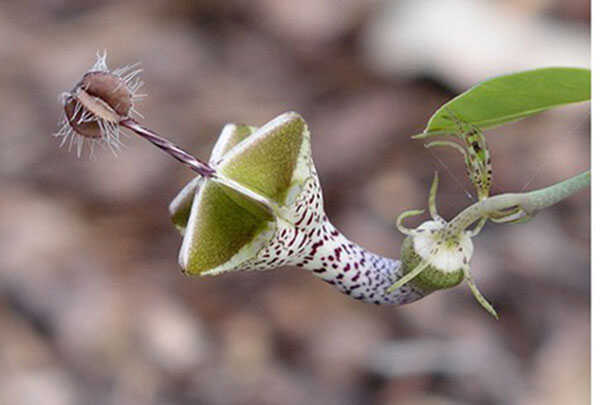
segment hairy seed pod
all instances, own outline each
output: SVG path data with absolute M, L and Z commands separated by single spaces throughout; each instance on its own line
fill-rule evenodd
M 100 71 L 98 72 L 90 72 L 84 75 L 81 81 L 80 86 L 84 92 L 105 102 L 117 115 L 123 117 L 129 116 L 131 108 L 133 107 L 133 94 L 125 79 L 113 73 Z
M 92 138 L 99 138 L 103 136 L 102 122 L 118 126 L 119 121 L 127 117 L 133 105 L 131 92 L 123 79 L 109 72 L 90 72 L 85 75 L 72 92 L 72 96 L 65 103 L 64 108 L 66 117 L 74 131 L 81 136 Z
M 106 53 L 99 56 L 96 62 L 74 87 L 70 92 L 63 93 L 62 100 L 64 111 L 62 126 L 56 136 L 62 137 L 61 147 L 69 140 L 69 149 L 75 142 L 79 155 L 85 141 L 89 141 L 92 148 L 95 143 L 101 142 L 115 150 L 119 145 L 119 126 L 121 121 L 131 117 L 131 114 L 136 112 L 134 106 L 135 101 L 143 96 L 135 93 L 143 85 L 138 76 L 142 69 L 134 69 L 134 65 L 118 69 L 110 72 L 106 64 Z

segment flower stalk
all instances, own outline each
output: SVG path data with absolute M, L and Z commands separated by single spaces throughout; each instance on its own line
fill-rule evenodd
M 203 177 L 208 178 L 213 177 L 217 171 L 207 163 L 200 160 L 168 140 L 162 137 L 155 132 L 141 125 L 135 120 L 132 118 L 127 118 L 118 123 L 123 127 L 128 129 L 147 140 L 167 153 Z
M 520 222 L 528 220 L 541 210 L 549 207 L 559 202 L 580 190 L 590 185 L 590 170 L 584 172 L 558 183 L 545 188 L 523 193 L 506 193 L 493 196 L 473 204 L 465 209 L 449 222 L 449 227 L 455 232 L 462 232 L 477 220 L 490 218 L 496 222 Z

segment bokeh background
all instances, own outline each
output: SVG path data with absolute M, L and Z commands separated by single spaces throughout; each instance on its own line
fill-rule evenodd
M 205 159 L 225 122 L 260 124 L 289 109 L 301 112 L 311 127 L 314 159 L 320 175 L 329 217 L 348 237 L 378 253 L 398 258 L 401 236 L 394 228 L 395 217 L 403 210 L 424 207 L 434 170 L 441 171 L 440 212 L 448 218 L 473 201 L 460 157 L 452 150 L 429 151 L 408 136 L 420 131 L 437 107 L 482 79 L 522 69 L 553 65 L 588 66 L 590 4 L 585 0 L 377 0 L 139 1 L 36 0 L 0 3 L 0 404 L 415 404 L 583 404 L 589 402 L 590 260 L 589 194 L 587 190 L 542 213 L 527 225 L 489 225 L 475 241 L 474 276 L 501 316 L 497 322 L 479 307 L 465 286 L 441 292 L 406 307 L 378 307 L 355 302 L 300 269 L 230 274 L 216 278 L 188 279 L 179 272 L 176 259 L 181 238 L 168 221 L 167 203 L 194 174 L 139 138 L 128 137 L 118 157 L 100 149 L 93 160 L 59 149 L 53 136 L 61 109 L 56 96 L 71 87 L 94 61 L 97 49 L 108 49 L 110 68 L 142 62 L 147 97 L 138 107 L 146 124 Z M 590 168 L 589 104 L 558 109 L 487 133 L 495 165 L 495 193 L 542 187 Z

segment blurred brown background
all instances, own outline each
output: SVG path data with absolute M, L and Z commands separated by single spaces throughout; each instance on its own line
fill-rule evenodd
M 375 252 L 398 258 L 401 236 L 394 228 L 395 217 L 403 210 L 424 207 L 433 171 L 441 170 L 440 213 L 449 218 L 471 201 L 461 159 L 455 151 L 428 151 L 408 136 L 421 130 L 437 107 L 482 79 L 521 69 L 555 65 L 589 66 L 589 3 L 585 0 L 465 0 L 141 1 L 37 1 L 0 3 L 0 404 L 535 404 L 583 404 L 589 402 L 589 193 L 585 191 L 542 213 L 527 225 L 489 225 L 475 241 L 473 274 L 502 317 L 496 322 L 478 306 L 465 286 L 440 292 L 406 307 L 376 307 L 353 301 L 300 269 L 231 274 L 215 278 L 189 279 L 181 275 L 176 264 L 180 238 L 168 220 L 167 203 L 194 174 L 145 142 L 131 135 L 117 158 L 100 149 L 93 161 L 58 148 L 53 136 L 61 109 L 56 95 L 70 88 L 94 61 L 96 49 L 108 49 L 110 68 L 141 61 L 147 97 L 138 107 L 144 123 L 205 159 L 225 122 L 260 124 L 291 108 L 303 115 L 311 127 L 314 159 L 323 185 L 328 215 L 346 235 Z M 590 168 L 588 104 L 555 110 L 487 134 L 495 165 L 495 193 L 539 188 Z

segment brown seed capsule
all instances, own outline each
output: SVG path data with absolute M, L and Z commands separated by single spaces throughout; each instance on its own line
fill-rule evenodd
M 108 104 L 115 112 L 121 116 L 128 116 L 133 105 L 132 100 L 133 95 L 131 89 L 127 86 L 127 82 L 122 78 L 112 73 L 102 72 L 91 72 L 84 75 L 81 82 L 81 86 L 85 92 L 92 96 L 99 98 Z
M 136 93 L 143 83 L 137 78 L 142 69 L 135 70 L 134 65 L 115 70 L 110 72 L 106 64 L 106 53 L 100 55 L 92 68 L 84 75 L 71 92 L 64 93 L 62 97 L 64 112 L 62 126 L 56 136 L 62 137 L 61 146 L 68 141 L 70 150 L 75 143 L 79 155 L 86 140 L 90 142 L 90 148 L 93 149 L 94 144 L 101 142 L 114 150 L 119 147 L 119 124 L 123 120 L 131 117 L 131 113 L 135 113 L 134 102 L 143 96 Z

